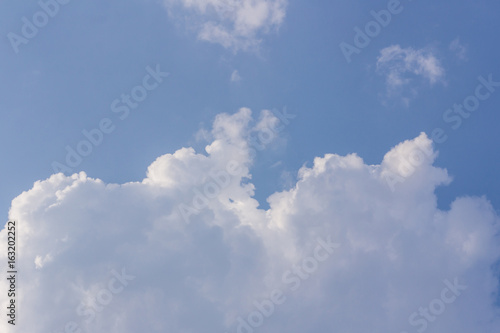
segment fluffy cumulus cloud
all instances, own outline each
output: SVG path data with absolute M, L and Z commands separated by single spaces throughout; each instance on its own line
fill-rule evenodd
M 234 51 L 254 49 L 259 45 L 262 35 L 278 29 L 283 22 L 286 14 L 287 0 L 163 0 L 172 18 L 180 18 L 192 29 L 197 33 L 199 39 L 210 42 L 220 44 L 224 47 Z
M 255 199 L 250 170 L 254 156 L 249 140 L 252 135 L 261 139 L 284 124 L 270 112 L 263 112 L 259 121 L 254 121 L 250 110 L 242 109 L 233 115 L 221 114 L 214 121 L 210 142 L 203 153 L 186 148 L 159 157 L 149 166 L 144 181 L 110 185 L 82 173 L 66 176 L 59 173 L 37 183 L 13 200 L 9 215 L 17 221 L 19 245 L 18 332 L 83 332 L 102 333 L 171 332 L 329 332 L 349 333 L 382 332 L 500 332 L 499 308 L 495 306 L 498 289 L 499 218 L 485 197 L 464 197 L 456 199 L 448 210 L 437 209 L 435 187 L 451 182 L 446 170 L 432 166 L 437 155 L 425 134 L 402 143 L 390 150 L 379 165 L 367 165 L 356 153 L 345 156 L 328 154 L 301 168 L 295 185 L 289 190 L 275 193 L 268 198 L 270 209 L 261 209 Z M 1 247 L 5 248 L 7 229 L 1 231 Z M 4 318 L 0 323 L 2 333 L 9 326 Z M 409 161 L 414 165 L 411 171 L 402 174 Z M 2 292 L 9 287 L 3 278 L 0 284 Z M 395 185 L 389 181 L 395 174 L 400 177 Z M 424 152 L 416 164 L 416 151 Z M 1 306 L 5 310 L 8 302 L 2 297 Z M 1 251 L 0 260 L 6 262 L 5 251 Z
M 385 77 L 387 86 L 388 95 L 400 95 L 403 88 L 411 83 L 415 78 L 420 77 L 426 80 L 432 85 L 438 82 L 444 82 L 445 71 L 436 57 L 431 51 L 424 49 L 416 50 L 410 47 L 402 49 L 400 45 L 392 45 L 381 50 L 377 62 L 377 72 Z M 416 91 L 413 87 L 409 93 L 413 98 L 416 94 Z M 407 97 L 403 97 L 407 104 L 411 98 Z

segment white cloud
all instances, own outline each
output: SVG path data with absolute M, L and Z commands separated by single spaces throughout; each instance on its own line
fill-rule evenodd
M 231 79 L 230 77 L 231 82 L 239 82 L 241 79 L 241 77 L 238 71 L 239 70 L 234 70 L 231 75 Z
M 386 76 L 387 92 L 389 96 L 402 95 L 402 89 L 410 84 L 415 77 L 421 77 L 425 79 L 432 85 L 438 82 L 444 82 L 445 71 L 436 57 L 429 51 L 424 49 L 416 50 L 410 47 L 404 49 L 397 45 L 393 45 L 380 50 L 380 55 L 377 59 L 377 72 L 381 75 Z M 416 96 L 417 92 L 415 88 L 411 87 L 407 96 L 403 97 L 407 105 L 410 100 Z
M 287 0 L 163 0 L 173 18 L 181 18 L 192 28 L 196 31 L 199 39 L 220 44 L 224 47 L 234 51 L 254 49 L 259 45 L 261 36 L 279 28 L 283 22 L 286 14 Z
M 172 332 L 237 332 L 238 316 L 245 319 L 271 296 L 273 290 L 281 290 L 286 298 L 283 303 L 263 310 L 261 330 L 268 332 L 308 332 L 331 331 L 343 333 L 416 331 L 423 323 L 411 325 L 408 317 L 441 297 L 446 280 L 468 286 L 428 325 L 427 332 L 498 332 L 500 328 L 499 310 L 493 306 L 499 278 L 491 268 L 499 259 L 499 217 L 485 198 L 465 197 L 457 199 L 447 211 L 437 209 L 435 188 L 450 181 L 446 171 L 432 165 L 437 154 L 432 153 L 392 192 L 385 176 L 397 171 L 415 149 L 432 150 L 432 142 L 423 134 L 413 140 L 405 141 L 387 153 L 380 165 L 366 165 L 358 155 L 342 156 L 331 154 L 315 158 L 313 166 L 301 168 L 295 185 L 288 191 L 274 193 L 269 198 L 270 210 L 261 210 L 253 196 L 254 185 L 249 184 L 251 160 L 247 138 L 266 124 L 272 126 L 279 121 L 266 111 L 254 127 L 250 109 L 242 109 L 234 115 L 220 114 L 215 120 L 206 154 L 196 153 L 191 147 L 161 156 L 150 165 L 144 181 L 121 184 L 106 184 L 83 173 L 67 176 L 58 174 L 39 182 L 13 200 L 9 215 L 18 221 L 19 303 L 19 332 L 62 332 L 66 323 L 73 321 L 85 332 L 101 333 Z M 179 214 L 178 205 L 191 202 L 196 193 L 227 165 L 228 161 L 236 161 L 242 168 L 207 206 L 186 223 Z M 113 285 L 123 266 L 127 274 L 134 276 L 120 292 L 111 294 L 113 299 L 87 323 L 96 296 L 103 298 Z M 328 239 L 342 244 L 314 267 L 319 238 Z M 1 233 L 0 248 L 7 249 L 5 228 Z M 8 331 L 6 320 L 1 320 L 0 331 Z M 7 290 L 6 279 L 1 279 L 0 290 Z M 0 261 L 6 262 L 6 251 L 0 251 Z M 3 296 L 0 306 L 5 309 L 8 301 Z
M 452 41 L 449 46 L 449 49 L 456 54 L 457 58 L 462 61 L 466 61 L 468 59 L 467 56 L 467 48 L 460 42 L 460 38 L 458 37 Z

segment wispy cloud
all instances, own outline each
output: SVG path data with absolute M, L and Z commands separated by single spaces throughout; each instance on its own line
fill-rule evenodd
M 231 75 L 231 79 L 230 77 L 231 82 L 237 82 L 241 80 L 241 77 L 238 71 L 239 70 L 234 70 Z
M 410 47 L 403 49 L 398 44 L 382 49 L 377 60 L 377 70 L 383 73 L 387 76 L 387 84 L 391 86 L 398 86 L 411 82 L 407 74 L 412 74 L 426 78 L 431 85 L 443 79 L 445 72 L 437 58 L 431 53 L 422 49 L 416 50 Z
M 163 0 L 173 17 L 181 17 L 186 20 L 189 26 L 195 30 L 200 40 L 216 43 L 234 51 L 254 49 L 259 45 L 261 36 L 279 28 L 283 22 L 286 14 L 287 0 Z
M 381 75 L 385 76 L 386 80 L 388 97 L 392 97 L 402 94 L 401 89 L 411 83 L 415 78 L 419 77 L 423 78 L 432 85 L 438 82 L 444 82 L 445 72 L 440 62 L 431 51 L 424 49 L 403 48 L 399 45 L 392 45 L 381 50 L 380 55 L 377 59 L 377 72 Z M 406 104 L 417 94 L 416 88 L 410 87 L 410 96 L 402 97 Z
M 449 46 L 449 49 L 453 52 L 454 52 L 456 56 L 460 61 L 464 61 L 468 60 L 467 55 L 467 50 L 466 46 L 461 43 L 459 37 L 458 37 L 452 41 Z

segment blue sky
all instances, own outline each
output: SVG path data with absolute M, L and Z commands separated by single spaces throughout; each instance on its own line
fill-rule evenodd
M 34 37 L 16 45 L 10 32 L 22 37 L 23 16 L 33 22 L 33 15 L 42 9 L 37 1 L 0 1 L 1 60 L 0 65 L 0 133 L 3 162 L 1 166 L 0 214 L 7 220 L 11 201 L 23 192 L 31 189 L 34 182 L 47 179 L 54 173 L 53 161 L 64 163 L 67 145 L 74 149 L 84 137 L 82 130 L 98 129 L 101 119 L 109 118 L 115 128 L 67 175 L 81 171 L 110 185 L 143 181 L 150 165 L 160 156 L 173 153 L 182 147 L 192 147 L 201 155 L 214 138 L 204 138 L 219 113 L 235 114 L 243 107 L 253 110 L 252 126 L 257 124 L 261 110 L 283 110 L 295 116 L 279 133 L 279 139 L 257 153 L 250 171 L 260 209 L 269 210 L 267 198 L 275 193 L 293 188 L 298 180 L 298 171 L 304 166 L 312 169 L 314 159 L 329 154 L 347 155 L 355 152 L 368 165 L 380 165 L 385 154 L 401 142 L 414 139 L 424 131 L 430 138 L 434 129 L 441 128 L 448 137 L 445 142 L 432 144 L 439 154 L 433 165 L 447 170 L 453 182 L 435 188 L 438 209 L 447 210 L 458 196 L 485 196 L 497 214 L 500 207 L 498 164 L 500 160 L 499 131 L 500 87 L 492 89 L 478 107 L 454 129 L 443 117 L 446 111 L 475 93 L 481 77 L 500 83 L 500 49 L 498 41 L 500 3 L 493 1 L 462 0 L 454 2 L 419 0 L 400 2 L 387 25 L 347 61 L 339 45 L 346 43 L 355 46 L 355 28 L 364 29 L 373 18 L 372 11 L 386 10 L 393 1 L 268 1 L 276 6 L 273 17 L 259 17 L 259 11 L 248 11 L 243 18 L 224 12 L 224 5 L 240 6 L 238 1 L 213 1 L 218 7 L 201 0 L 192 2 L 180 0 L 74 1 L 62 5 Z M 142 83 L 148 67 L 169 73 L 123 121 L 111 108 L 112 102 Z M 213 25 L 224 30 L 210 30 Z
M 479 75 L 500 77 L 499 51 L 494 42 L 498 26 L 495 1 L 464 1 L 457 5 L 424 1 L 402 2 L 402 9 L 368 46 L 347 65 L 339 46 L 342 41 L 353 44 L 355 26 L 362 27 L 371 20 L 370 11 L 387 8 L 387 2 L 289 3 L 286 18 L 278 31 L 265 35 L 257 51 L 228 50 L 219 44 L 201 41 L 178 20 L 170 17 L 160 4 L 150 1 L 130 1 L 125 4 L 72 1 L 60 8 L 60 12 L 27 44 L 19 44 L 19 54 L 15 53 L 7 38 L 2 38 L 2 112 L 4 119 L 1 130 L 4 154 L 9 162 L 2 164 L 2 210 L 5 217 L 11 199 L 31 186 L 34 181 L 48 177 L 52 173 L 51 162 L 65 158 L 65 145 L 75 145 L 81 138 L 81 129 L 94 127 L 101 118 L 112 116 L 109 103 L 136 85 L 145 73 L 145 67 L 158 64 L 171 76 L 85 160 L 77 169 L 109 182 L 123 182 L 142 179 L 146 167 L 155 157 L 191 143 L 201 124 L 209 124 L 218 112 L 234 112 L 243 105 L 255 110 L 285 107 L 299 118 L 286 129 L 291 141 L 277 161 L 283 159 L 282 169 L 294 173 L 313 157 L 328 153 L 346 154 L 354 151 L 371 164 L 380 163 L 385 151 L 396 144 L 438 127 L 450 127 L 441 120 L 443 112 L 472 93 Z M 454 197 L 467 194 L 486 195 L 499 207 L 498 183 L 494 174 L 499 151 L 497 146 L 496 111 L 500 98 L 493 94 L 459 130 L 451 132 L 449 141 L 438 147 L 440 156 L 436 163 L 447 168 L 456 180 L 449 186 L 438 190 L 440 202 L 444 208 Z M 375 72 L 376 60 L 381 49 L 392 45 L 431 49 L 445 71 L 444 84 L 433 84 L 416 79 L 408 89 L 416 89 L 418 94 L 406 108 L 395 96 L 384 105 L 380 95 L 384 93 L 384 78 Z M 1 31 L 21 34 L 22 16 L 30 17 L 40 9 L 35 1 L 20 4 L 4 0 L 2 7 Z M 265 206 L 265 198 L 280 187 L 275 174 L 267 178 L 268 163 L 254 171 L 258 198 Z M 448 47 L 457 37 L 465 49 L 465 61 Z M 238 71 L 242 79 L 236 83 L 229 82 L 233 70 Z

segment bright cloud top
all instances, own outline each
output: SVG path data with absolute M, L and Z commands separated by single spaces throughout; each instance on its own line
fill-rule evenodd
M 420 76 L 427 80 L 431 85 L 444 80 L 445 72 L 438 59 L 429 51 L 424 49 L 416 50 L 410 47 L 404 49 L 397 45 L 392 45 L 381 50 L 380 55 L 377 59 L 377 72 L 386 77 L 386 81 L 389 93 L 392 93 L 409 84 L 413 78 Z
M 259 44 L 261 35 L 279 28 L 283 22 L 286 14 L 287 0 L 163 0 L 174 17 L 182 17 L 187 18 L 187 23 L 196 30 L 199 39 L 214 43 L 220 44 L 226 48 L 236 51 L 241 50 L 246 50 L 254 48 Z M 186 11 L 190 16 L 186 16 Z
M 250 183 L 253 155 L 248 141 L 250 137 L 283 126 L 282 121 L 267 110 L 254 122 L 250 109 L 242 109 L 234 115 L 222 114 L 216 118 L 210 135 L 212 139 L 204 154 L 187 147 L 161 156 L 150 165 L 144 181 L 121 184 L 106 184 L 83 173 L 66 176 L 60 173 L 36 184 L 13 200 L 9 216 L 18 221 L 21 284 L 18 298 L 22 308 L 19 325 L 22 332 L 75 332 L 111 333 L 162 332 L 309 332 L 332 331 L 343 333 L 380 332 L 498 332 L 500 328 L 499 310 L 494 305 L 498 287 L 498 274 L 492 268 L 499 259 L 499 217 L 485 198 L 465 197 L 457 199 L 447 211 L 437 209 L 435 188 L 450 181 L 447 171 L 433 166 L 436 155 L 426 134 L 402 143 L 388 152 L 380 165 L 368 165 L 356 154 L 342 156 L 331 154 L 315 158 L 312 166 L 300 168 L 297 183 L 289 191 L 277 192 L 268 198 L 271 208 L 262 211 L 253 197 L 254 186 Z M 431 152 L 391 191 L 387 175 L 398 173 L 417 149 Z M 196 205 L 196 197 L 201 198 L 197 210 L 184 220 L 180 207 Z M 4 228 L 0 246 L 6 249 Z M 7 281 L 1 279 L 0 288 L 6 291 Z M 2 332 L 7 329 L 4 319 L 0 324 Z M 1 252 L 0 259 L 5 262 L 5 252 Z

